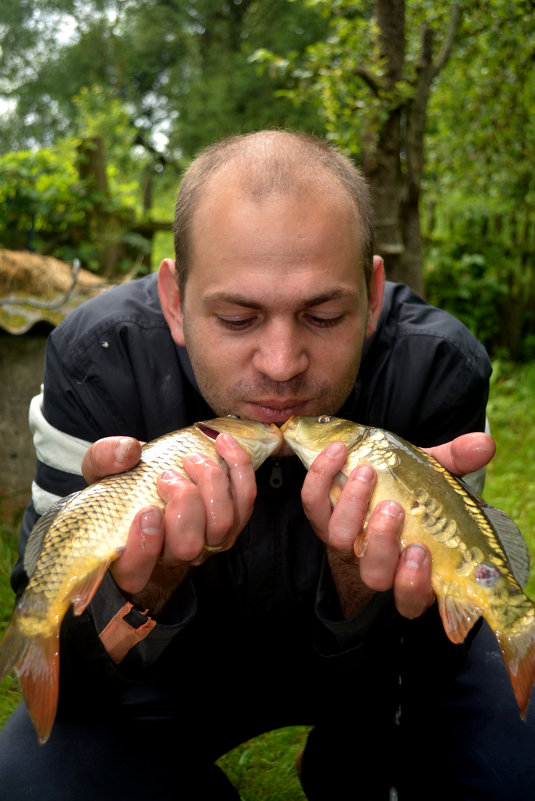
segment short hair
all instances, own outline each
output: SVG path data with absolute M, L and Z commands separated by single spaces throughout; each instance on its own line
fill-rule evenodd
M 296 189 L 303 180 L 320 180 L 330 174 L 347 193 L 355 206 L 361 234 L 361 258 L 367 288 L 372 274 L 373 250 L 373 217 L 371 197 L 367 182 L 352 161 L 327 142 L 306 133 L 270 130 L 232 136 L 219 141 L 203 149 L 192 162 L 185 172 L 178 192 L 173 229 L 178 284 L 183 298 L 191 257 L 191 231 L 193 218 L 201 200 L 203 191 L 213 177 L 230 169 L 229 175 L 239 175 L 245 192 L 254 197 L 267 196 L 274 192 L 289 192 Z

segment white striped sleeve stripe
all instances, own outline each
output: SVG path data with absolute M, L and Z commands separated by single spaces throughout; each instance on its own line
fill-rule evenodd
M 53 468 L 78 475 L 82 475 L 81 464 L 85 452 L 92 443 L 67 434 L 54 427 L 45 419 L 42 409 L 42 393 L 32 399 L 29 412 L 29 423 L 32 431 L 34 445 L 39 461 Z
M 56 501 L 60 500 L 61 496 L 48 492 L 40 487 L 36 482 L 32 482 L 32 500 L 36 511 L 41 517 Z

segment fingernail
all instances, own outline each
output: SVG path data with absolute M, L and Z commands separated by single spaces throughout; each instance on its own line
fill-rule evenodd
M 170 470 L 166 470 L 159 475 L 160 479 L 168 482 L 175 481 L 183 477 L 176 471 Z
M 198 453 L 192 453 L 187 456 L 187 460 L 194 463 L 195 464 L 200 464 L 204 463 L 208 461 L 204 456 Z
M 380 512 L 394 519 L 400 518 L 403 514 L 403 510 L 400 505 L 393 501 L 385 501 L 380 506 Z
M 232 448 L 238 448 L 239 446 L 233 437 L 227 432 L 223 432 L 218 436 L 221 438 L 225 445 Z
M 408 546 L 405 550 L 405 562 L 408 567 L 416 569 L 422 566 L 427 556 L 427 552 L 420 546 L 416 544 Z
M 374 470 L 368 465 L 359 465 L 355 470 L 355 477 L 359 480 L 365 483 L 371 483 L 374 478 Z
M 331 444 L 324 450 L 327 456 L 333 459 L 337 459 L 341 454 L 345 452 L 345 447 L 341 442 L 336 442 Z
M 149 536 L 154 535 L 160 530 L 162 514 L 159 509 L 149 509 L 141 515 L 140 524 L 142 533 Z
M 120 438 L 115 447 L 115 460 L 119 463 L 124 463 L 124 462 L 132 444 L 132 440 L 127 437 Z

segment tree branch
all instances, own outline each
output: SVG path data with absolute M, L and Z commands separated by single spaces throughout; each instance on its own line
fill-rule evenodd
M 433 66 L 432 71 L 432 79 L 436 77 L 445 66 L 450 57 L 461 19 L 461 11 L 458 3 L 454 3 L 451 8 L 450 16 L 447 31 L 441 49 Z
M 376 96 L 379 96 L 380 92 L 387 88 L 385 83 L 381 81 L 378 77 L 363 68 L 357 67 L 353 71 L 356 76 L 361 78 Z

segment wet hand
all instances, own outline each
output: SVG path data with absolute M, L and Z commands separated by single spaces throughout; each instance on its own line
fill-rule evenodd
M 434 596 L 431 584 L 431 557 L 424 545 L 411 545 L 400 553 L 399 539 L 403 525 L 404 509 L 394 501 L 384 501 L 373 510 L 366 524 L 370 501 L 376 482 L 376 471 L 368 465 L 361 465 L 352 472 L 333 510 L 328 496 L 333 480 L 345 461 L 346 451 L 342 443 L 331 443 L 315 461 L 309 470 L 303 486 L 302 496 L 304 509 L 316 533 L 325 544 L 329 553 L 336 555 L 336 560 L 330 558 L 331 570 L 338 560 L 347 564 L 339 573 L 344 576 L 344 597 L 348 596 L 348 565 L 353 565 L 354 594 L 361 602 L 352 604 L 355 612 L 366 598 L 362 591 L 362 584 L 372 591 L 393 590 L 396 607 L 403 616 L 410 618 L 418 617 L 432 604 Z M 427 450 L 449 470 L 459 475 L 474 471 L 486 465 L 494 455 L 494 443 L 488 435 L 480 433 L 462 435 L 451 442 Z M 339 579 L 333 570 L 334 583 Z
M 187 458 L 184 463 L 189 479 L 172 470 L 161 475 L 158 481 L 158 489 L 163 505 L 141 509 L 133 520 L 124 552 L 113 564 L 111 569 L 118 586 L 137 605 L 152 609 L 161 608 L 192 566 L 199 565 L 212 555 L 232 547 L 251 514 L 256 494 L 256 481 L 250 459 L 243 449 L 228 434 L 220 434 L 216 441 L 216 449 L 227 465 L 227 470 L 199 454 Z M 85 455 L 82 466 L 84 476 L 89 482 L 133 468 L 141 456 L 141 445 L 135 438 L 111 437 L 95 442 Z

